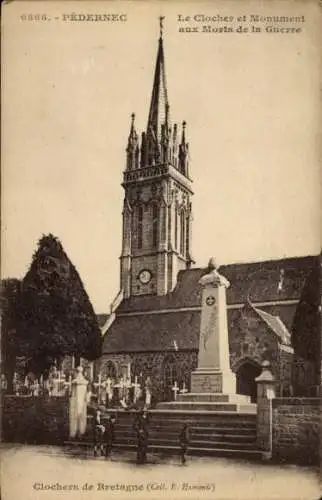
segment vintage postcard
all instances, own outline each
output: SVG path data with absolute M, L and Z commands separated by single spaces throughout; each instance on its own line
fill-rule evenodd
M 15 1 L 5 2 L 2 8 L 2 65 L 1 400 L 1 488 L 3 500 L 71 498 L 170 499 L 318 499 L 320 495 L 321 302 L 321 144 L 322 6 L 318 0 L 242 1 Z

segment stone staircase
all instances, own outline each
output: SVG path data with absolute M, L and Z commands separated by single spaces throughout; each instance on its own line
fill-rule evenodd
M 261 454 L 256 445 L 256 414 L 239 412 L 205 411 L 174 410 L 170 411 L 162 410 L 149 410 L 148 415 L 149 427 L 149 451 L 164 454 L 179 454 L 179 433 L 183 422 L 188 422 L 190 430 L 190 437 L 189 454 L 204 456 L 225 456 L 260 459 Z M 136 450 L 136 437 L 132 427 L 135 413 L 130 411 L 117 410 L 109 412 L 116 417 L 114 449 Z M 89 430 L 81 443 L 85 446 L 91 445 L 93 439 Z M 91 424 L 89 420 L 87 429 L 91 429 Z
M 256 413 L 257 405 L 250 402 L 250 398 L 248 396 L 237 394 L 203 393 L 187 393 L 185 394 L 179 394 L 175 401 L 158 403 L 157 408 L 165 410 L 184 410 L 205 411 L 228 412 Z

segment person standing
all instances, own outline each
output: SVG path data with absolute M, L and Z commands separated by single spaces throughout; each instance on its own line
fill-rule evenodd
M 105 427 L 104 442 L 105 440 L 105 456 L 106 458 L 110 456 L 115 435 L 114 433 L 115 431 L 115 419 L 110 415 L 108 415 Z
M 137 464 L 144 464 L 146 461 L 148 446 L 148 426 L 147 413 L 144 411 L 140 411 L 138 415 L 134 424 L 134 429 L 136 433 L 137 437 Z
M 103 449 L 104 445 L 103 444 L 103 438 L 105 430 L 105 428 L 101 421 L 101 414 L 100 410 L 96 410 L 93 421 L 94 446 L 94 456 L 102 455 L 104 450 Z
M 183 466 L 186 462 L 186 455 L 187 453 L 190 440 L 190 434 L 189 427 L 187 423 L 184 423 L 180 431 L 179 438 L 180 452 L 181 462 Z

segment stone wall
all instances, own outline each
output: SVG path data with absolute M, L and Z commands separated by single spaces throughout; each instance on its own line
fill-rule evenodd
M 236 372 L 236 367 L 240 366 L 243 359 L 250 358 L 260 366 L 267 359 L 270 363 L 270 368 L 277 381 L 279 377 L 279 343 L 276 336 L 256 313 L 250 304 L 246 303 L 240 310 L 236 311 L 234 315 L 230 315 L 229 332 L 229 340 L 230 364 L 233 371 Z
M 2 396 L 2 440 L 6 442 L 15 442 L 33 444 L 58 444 L 63 443 L 68 436 L 68 399 L 63 397 L 38 397 L 20 396 Z
M 321 402 L 321 398 L 277 398 L 272 400 L 272 424 L 273 434 L 272 438 L 273 454 L 273 459 L 310 464 L 319 462 L 320 438 L 320 424 L 321 412 L 320 408 Z

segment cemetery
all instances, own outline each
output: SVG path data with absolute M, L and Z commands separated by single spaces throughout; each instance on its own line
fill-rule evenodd
M 86 371 L 80 365 L 70 373 L 64 373 L 53 365 L 46 380 L 42 377 L 38 379 L 30 375 L 20 380 L 15 373 L 13 383 L 13 395 L 6 395 L 6 380 L 2 377 L 3 410 L 3 437 L 5 441 L 83 447 L 90 450 L 94 447 L 93 420 L 99 411 L 99 424 L 104 429 L 107 420 L 112 416 L 115 422 L 115 435 L 113 445 L 116 449 L 136 449 L 136 439 L 132 424 L 138 415 L 146 414 L 149 431 L 149 450 L 172 454 L 179 453 L 179 433 L 184 423 L 192 430 L 188 453 L 202 456 L 211 455 L 242 457 L 252 460 L 278 460 L 313 464 L 319 461 L 319 398 L 275 398 L 274 378 L 268 362 L 263 363 L 262 372 L 257 379 L 257 403 L 252 403 L 249 397 L 236 393 L 234 377 L 229 368 L 227 351 L 228 343 L 227 330 L 226 289 L 229 283 L 213 266 L 201 281 L 203 288 L 203 303 L 200 328 L 200 346 L 197 370 L 191 374 L 191 391 L 175 382 L 172 388 L 172 401 L 153 404 L 153 387 L 150 377 L 143 378 L 141 374 L 116 380 L 98 373 L 95 378 L 92 364 Z

